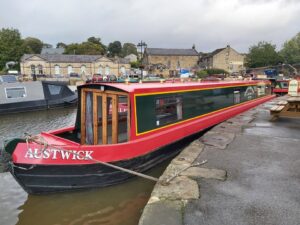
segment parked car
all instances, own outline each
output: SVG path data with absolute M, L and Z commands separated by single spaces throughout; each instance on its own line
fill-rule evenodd
M 106 75 L 98 74 L 94 74 L 92 78 L 92 82 L 106 82 L 117 81 L 117 77 L 114 75 Z
M 80 78 L 80 75 L 77 73 L 71 73 L 70 72 L 69 77 L 73 77 Z

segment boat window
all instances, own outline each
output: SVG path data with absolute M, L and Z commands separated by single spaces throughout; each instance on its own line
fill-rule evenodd
M 156 126 L 160 126 L 171 123 L 175 122 L 182 119 L 182 97 L 177 96 L 174 96 L 170 97 L 158 98 L 157 97 L 155 106 L 156 118 Z
M 288 88 L 288 82 L 281 82 L 282 88 Z
M 48 85 L 49 90 L 51 95 L 56 95 L 60 94 L 62 87 L 63 86 L 55 85 Z
M 126 96 L 118 96 L 118 143 L 120 143 L 128 141 L 128 125 L 129 123 L 128 118 L 129 120 L 128 113 L 128 97 Z
M 86 134 L 85 143 L 88 144 L 92 144 L 94 143 L 94 139 L 93 122 L 93 93 L 91 92 L 87 92 L 86 95 L 86 102 L 85 119 L 85 128 Z
M 13 88 L 6 88 L 5 90 L 7 99 L 8 98 L 22 98 L 26 97 L 26 92 L 25 87 L 15 87 Z

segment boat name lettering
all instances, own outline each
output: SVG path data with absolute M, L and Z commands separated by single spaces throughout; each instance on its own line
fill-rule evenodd
M 92 155 L 93 151 L 85 151 L 65 150 L 51 149 L 41 150 L 36 148 L 34 149 L 29 148 L 26 153 L 25 156 L 25 158 L 34 159 L 50 159 L 48 158 L 55 160 L 59 159 L 68 160 L 68 159 L 75 160 L 89 160 L 93 159 Z

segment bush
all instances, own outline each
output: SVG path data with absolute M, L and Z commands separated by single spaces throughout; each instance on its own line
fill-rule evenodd
M 134 61 L 136 62 L 130 62 L 131 66 L 131 68 L 139 68 L 141 64 L 139 61 Z
M 208 75 L 221 74 L 229 74 L 226 70 L 213 68 L 211 69 L 206 69 L 206 70 L 208 74 Z
M 202 71 L 197 71 L 196 73 L 199 79 L 200 78 L 204 78 L 208 76 L 208 74 L 206 70 L 200 70 Z

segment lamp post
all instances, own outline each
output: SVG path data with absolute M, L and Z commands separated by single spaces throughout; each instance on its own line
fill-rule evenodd
M 142 48 L 141 49 L 141 62 L 142 64 L 143 56 L 143 47 L 146 48 L 147 46 L 147 44 L 141 40 L 142 41 L 138 43 L 137 46 L 138 47 Z M 141 79 L 143 79 L 143 73 L 142 66 L 140 66 L 141 72 Z

